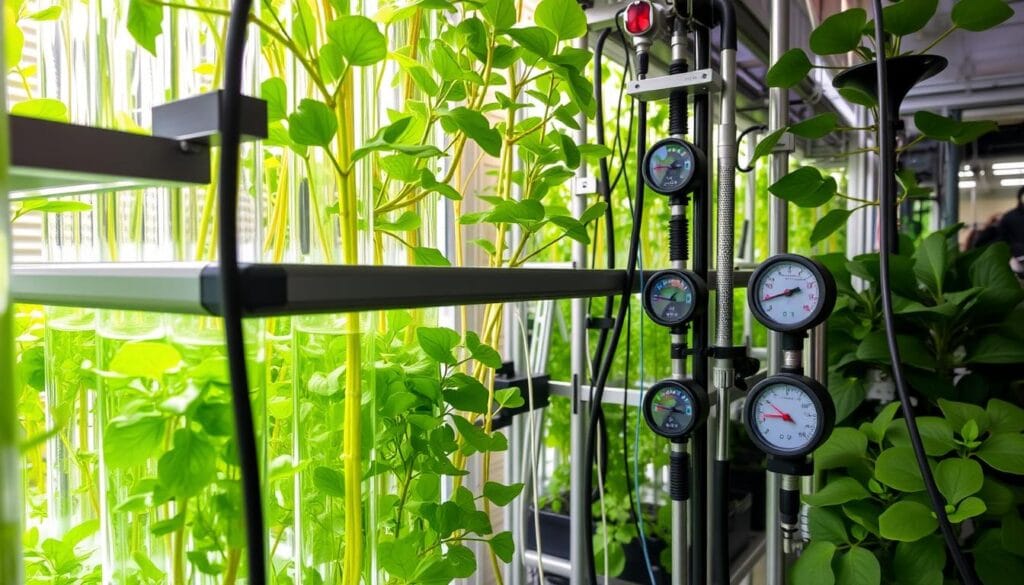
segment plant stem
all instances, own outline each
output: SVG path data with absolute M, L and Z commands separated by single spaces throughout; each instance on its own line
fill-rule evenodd
M 926 47 L 918 52 L 918 54 L 926 54 L 935 47 L 942 42 L 954 32 L 959 28 L 955 24 L 941 34 L 931 43 Z

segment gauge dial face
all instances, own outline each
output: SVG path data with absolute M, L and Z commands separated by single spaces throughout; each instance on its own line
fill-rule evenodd
M 681 384 L 670 382 L 665 382 L 651 388 L 644 401 L 645 415 L 648 423 L 656 433 L 666 437 L 675 438 L 681 437 L 692 431 L 696 424 L 699 416 L 697 402 L 691 391 Z
M 803 324 L 808 324 L 822 312 L 823 287 L 818 275 L 807 266 L 799 262 L 791 260 L 782 260 L 774 263 L 766 268 L 756 281 L 756 303 L 760 309 L 761 317 L 768 320 L 767 326 L 776 325 L 789 328 Z
M 674 194 L 682 192 L 688 187 L 695 175 L 697 164 L 694 153 L 689 146 L 679 140 L 666 140 L 656 145 L 648 155 L 645 167 L 645 178 L 653 190 L 663 194 Z
M 805 390 L 793 384 L 785 383 L 772 383 L 756 395 L 747 416 L 752 417 L 750 426 L 758 436 L 760 441 L 781 453 L 804 454 L 808 453 L 816 446 L 812 443 L 820 436 L 819 427 L 823 418 L 816 403 Z
M 698 292 L 693 281 L 682 273 L 677 271 L 665 271 L 655 275 L 645 289 L 645 307 L 650 317 L 657 323 L 669 326 L 680 324 L 690 319 L 696 310 L 698 301 Z

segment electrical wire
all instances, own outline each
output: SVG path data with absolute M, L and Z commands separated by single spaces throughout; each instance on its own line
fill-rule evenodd
M 640 538 L 645 565 L 651 585 L 657 585 L 657 580 L 654 573 L 654 567 L 651 557 L 644 526 L 642 497 L 641 496 L 641 475 L 639 466 L 640 456 L 640 442 L 642 419 L 642 407 L 638 406 L 636 410 L 634 446 L 634 481 L 636 496 L 635 521 Z M 639 325 L 639 365 L 638 370 L 639 404 L 643 405 L 643 400 L 646 392 L 645 383 L 644 332 L 645 321 L 641 317 Z M 643 281 L 644 262 L 642 252 L 638 254 L 638 272 L 641 283 Z
M 221 310 L 225 332 L 242 488 L 245 525 L 248 548 L 248 582 L 254 585 L 266 585 L 265 531 L 261 497 L 260 464 L 247 377 L 241 307 L 241 278 L 238 259 L 237 224 L 237 206 L 240 158 L 242 85 L 247 23 L 253 0 L 234 0 L 229 18 L 225 46 L 224 93 L 221 114 L 221 157 L 218 196 L 219 218 L 218 253 Z
M 749 134 L 753 133 L 766 131 L 768 127 L 764 125 L 754 125 L 742 131 L 737 138 L 736 145 L 738 151 L 743 142 L 744 138 Z M 752 158 L 746 167 L 737 163 L 736 170 L 745 173 L 749 173 L 754 170 L 757 160 Z
M 874 20 L 874 36 L 877 49 L 876 67 L 879 116 L 878 132 L 880 155 L 879 177 L 880 211 L 882 219 L 879 249 L 882 310 L 889 353 L 892 364 L 893 379 L 900 399 L 911 444 L 926 490 L 931 501 L 947 548 L 964 584 L 975 585 L 981 583 L 960 547 L 946 511 L 946 503 L 938 488 L 929 465 L 905 380 L 897 338 L 892 299 L 890 269 L 890 258 L 892 229 L 896 221 L 894 204 L 896 187 L 894 174 L 895 150 L 892 134 L 894 120 L 888 93 L 887 67 L 885 51 L 884 13 L 881 0 L 873 0 Z
M 538 466 L 537 451 L 539 447 L 537 436 L 536 410 L 535 405 L 532 366 L 532 357 L 529 350 L 530 346 L 525 323 L 521 311 L 517 309 L 516 316 L 519 326 L 525 356 L 524 363 L 526 372 L 528 409 L 527 421 L 527 441 L 526 446 L 529 456 L 523 460 L 524 466 L 529 460 L 530 468 L 530 489 L 533 508 L 535 540 L 536 549 L 540 557 L 543 553 L 540 513 L 539 492 L 537 479 L 538 473 Z M 538 562 L 537 566 L 540 583 L 545 583 L 544 562 Z M 522 477 L 527 475 L 521 472 Z

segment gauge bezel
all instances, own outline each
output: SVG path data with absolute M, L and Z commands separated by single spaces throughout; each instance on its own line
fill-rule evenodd
M 802 459 L 809 455 L 828 439 L 834 429 L 836 413 L 834 404 L 826 388 L 814 379 L 799 375 L 782 373 L 762 379 L 748 393 L 744 407 L 744 423 L 748 436 L 758 449 L 777 458 L 788 459 Z M 790 450 L 778 448 L 762 437 L 755 425 L 755 415 L 754 410 L 760 395 L 773 386 L 780 384 L 796 386 L 810 398 L 817 412 L 819 423 L 809 443 L 800 449 Z
M 692 380 L 683 380 L 667 379 L 656 383 L 646 390 L 641 404 L 641 408 L 646 424 L 656 434 L 666 438 L 679 441 L 685 439 L 707 421 L 708 405 L 707 393 L 699 384 Z M 675 433 L 664 432 L 655 422 L 653 418 L 652 407 L 653 401 L 658 392 L 665 388 L 675 388 L 681 390 L 689 395 L 694 408 L 694 413 L 691 419 L 691 423 L 685 428 Z
M 747 289 L 748 306 L 756 319 L 768 329 L 781 333 L 805 332 L 825 321 L 833 311 L 837 298 L 837 289 L 835 279 L 827 268 L 818 261 L 803 256 L 792 254 L 781 254 L 772 257 L 763 262 L 751 275 Z M 785 262 L 793 262 L 801 265 L 812 273 L 817 282 L 821 300 L 812 314 L 803 320 L 792 324 L 779 323 L 764 311 L 760 297 L 760 282 L 766 273 L 776 265 Z
M 667 196 L 681 196 L 694 192 L 701 183 L 705 174 L 706 158 L 701 150 L 691 143 L 676 137 L 671 137 L 660 140 L 650 147 L 644 155 L 642 163 L 642 174 L 645 185 L 657 193 Z M 658 149 L 667 144 L 677 144 L 688 150 L 693 158 L 694 162 L 694 168 L 690 180 L 678 189 L 667 191 L 663 191 L 656 187 L 652 179 L 649 168 L 653 155 Z
M 667 269 L 656 272 L 646 279 L 642 293 L 642 304 L 645 312 L 649 319 L 657 324 L 667 327 L 675 327 L 686 323 L 706 310 L 707 300 L 707 286 L 703 279 L 696 274 L 688 271 L 675 269 Z M 653 284 L 660 279 L 668 276 L 675 277 L 687 282 L 690 287 L 694 292 L 694 301 L 688 314 L 676 321 L 665 319 L 655 313 L 651 293 Z

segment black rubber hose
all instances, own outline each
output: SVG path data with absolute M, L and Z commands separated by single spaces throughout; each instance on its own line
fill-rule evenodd
M 611 333 L 608 350 L 605 355 L 596 381 L 591 404 L 601 404 L 604 392 L 625 321 L 625 316 L 633 291 L 643 214 L 644 186 L 641 170 L 638 168 L 633 222 L 626 267 L 626 275 L 614 327 Z M 584 460 L 587 471 L 584 475 L 583 493 L 588 494 L 593 493 L 593 479 L 592 466 L 594 461 L 598 419 L 596 410 L 592 407 L 585 442 Z M 584 560 L 590 585 L 597 585 L 597 579 L 594 555 L 594 523 L 592 506 L 588 505 L 585 510 L 584 533 Z M 646 127 L 647 105 L 642 100 L 639 105 L 638 140 L 638 152 L 644 152 L 646 148 Z M 647 54 L 640 54 L 638 61 L 638 77 L 642 78 L 647 69 Z M 643 156 L 638 156 L 638 167 L 642 164 Z
M 729 541 L 729 530 L 728 517 L 730 498 L 730 460 L 714 460 L 712 470 L 713 478 L 712 485 L 716 486 L 712 494 L 714 513 L 712 519 L 712 533 L 716 536 L 711 548 L 712 556 L 712 583 L 717 584 L 728 585 L 730 576 Z
M 242 489 L 245 526 L 248 548 L 248 582 L 254 585 L 266 585 L 265 531 L 261 497 L 260 464 L 247 376 L 240 296 L 241 282 L 238 260 L 237 225 L 237 204 L 240 160 L 242 84 L 247 23 L 253 0 L 234 0 L 228 24 L 225 47 L 224 93 L 221 114 L 221 158 L 218 195 L 219 217 L 218 251 L 221 292 L 220 299 L 225 333 Z
M 756 125 L 744 129 L 739 135 L 737 139 L 737 148 L 741 145 L 745 137 L 754 132 L 761 132 L 767 130 L 767 126 L 763 125 Z M 744 166 L 737 164 L 737 170 L 743 173 L 749 173 L 753 171 L 755 167 L 756 161 L 755 159 L 751 159 L 747 166 Z
M 735 10 L 732 0 L 714 0 L 714 10 L 719 19 L 718 24 L 720 31 L 720 50 L 737 50 L 737 28 Z
M 873 0 L 874 18 L 874 33 L 878 56 L 876 65 L 879 112 L 878 137 L 880 160 L 879 166 L 880 202 L 882 221 L 879 250 L 882 309 L 888 348 L 892 366 L 893 378 L 901 404 L 914 454 L 928 494 L 933 506 L 947 548 L 963 582 L 968 585 L 981 584 L 959 544 L 946 510 L 946 503 L 935 482 L 923 444 L 905 380 L 897 338 L 891 292 L 890 263 L 890 251 L 895 243 L 890 228 L 896 222 L 894 205 L 896 189 L 894 170 L 895 164 L 895 146 L 893 132 L 895 108 L 887 94 L 887 66 L 885 54 L 885 35 L 881 0 Z
M 606 41 L 613 29 L 607 28 L 601 32 L 594 49 L 594 89 L 597 108 L 595 122 L 597 143 L 602 146 L 606 144 L 604 125 L 603 73 L 602 68 L 603 52 Z M 615 264 L 614 229 L 614 219 L 611 201 L 611 191 L 609 167 L 607 157 L 601 157 L 599 161 L 600 187 L 602 197 L 607 205 L 604 216 L 606 230 L 606 258 L 607 268 L 612 269 Z M 599 331 L 595 350 L 592 360 L 592 370 L 596 376 L 607 343 L 608 329 L 602 327 Z M 607 296 L 604 311 L 604 321 L 610 320 L 613 314 L 615 296 Z

